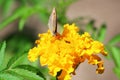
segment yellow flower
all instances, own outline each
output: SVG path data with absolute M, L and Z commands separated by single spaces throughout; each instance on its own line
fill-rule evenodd
M 31 61 L 35 61 L 39 56 L 40 58 L 40 62 L 42 66 L 47 65 L 49 69 L 49 73 L 54 76 L 57 76 L 58 78 L 58 80 L 70 80 L 71 78 L 71 74 L 74 73 L 75 70 L 78 65 L 83 62 L 87 59 L 89 64 L 97 65 L 99 67 L 96 70 L 96 72 L 101 74 L 102 73 L 104 72 L 103 61 L 100 60 L 102 59 L 98 56 L 96 55 L 100 53 L 104 55 L 107 55 L 107 52 L 104 51 L 104 46 L 101 42 L 93 40 L 90 35 L 89 33 L 85 32 L 85 33 L 81 35 L 77 32 L 79 31 L 78 27 L 73 24 L 71 25 L 67 24 L 65 25 L 64 26 L 64 30 L 62 34 L 57 34 L 56 36 L 52 36 L 52 35 L 48 29 L 48 31 L 47 33 L 39 34 L 40 39 L 36 41 L 37 46 L 30 50 L 28 54 L 28 59 Z M 59 75 L 57 74 L 60 73 Z

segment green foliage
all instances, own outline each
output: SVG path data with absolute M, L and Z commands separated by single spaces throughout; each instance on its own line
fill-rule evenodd
M 2 2 L 1 6 L 4 7 L 2 9 L 3 13 L 2 13 L 5 18 L 10 11 L 10 9 L 12 6 L 10 5 L 13 5 L 14 1 L 15 0 L 10 0 L 6 2 L 6 0 L 1 0 Z
M 8 44 L 7 48 L 7 52 L 10 53 L 15 53 L 15 54 L 19 53 L 23 53 L 23 52 L 28 50 L 32 47 L 33 43 L 33 40 L 34 38 L 28 35 L 24 34 L 24 32 L 20 33 L 15 33 L 15 35 L 12 35 L 8 37 L 6 41 L 7 41 L 7 46 Z M 16 44 L 17 44 L 17 45 L 16 46 Z M 23 48 L 23 46 L 24 46 L 24 47 Z
M 12 71 L 21 76 L 22 77 L 24 77 L 24 79 L 31 80 L 44 80 L 44 78 L 42 78 L 42 77 L 37 75 L 37 74 L 32 72 L 28 70 L 23 69 L 19 69 L 15 68 L 17 69 L 13 69 L 9 70 Z
M 3 68 L 0 72 L 0 80 L 56 80 L 55 78 L 51 77 L 48 73 L 48 69 L 45 67 L 37 66 L 35 66 L 39 64 L 33 64 L 29 62 L 27 57 L 28 53 L 29 52 L 25 52 L 23 53 L 17 54 L 12 57 L 9 61 L 6 67 Z M 3 55 L 4 51 L 4 50 L 6 46 L 6 45 L 4 41 L 1 45 L 2 47 L 0 49 L 2 52 Z M 2 62 L 4 62 L 3 59 Z
M 24 27 L 26 20 L 27 22 L 28 17 L 32 16 L 30 15 L 38 14 L 42 22 L 46 23 L 47 24 L 49 16 L 53 7 L 56 7 L 57 9 L 58 18 L 58 22 L 61 24 L 67 23 L 67 21 L 69 21 L 66 16 L 67 7 L 72 3 L 78 0 L 65 0 L 67 1 L 61 0 L 57 1 L 57 0 L 51 0 L 47 1 L 43 0 L 18 0 L 20 1 L 14 0 L 8 0 L 10 1 L 3 0 L 3 1 L 1 0 L 2 3 L 1 2 L 2 11 L 3 15 L 8 15 L 8 13 L 13 3 L 17 2 L 21 4 L 22 5 L 19 5 L 17 9 L 12 12 L 12 14 L 7 17 L 3 18 L 4 19 L 0 24 L 0 29 L 2 29 L 8 25 L 9 24 L 18 19 L 20 20 L 19 23 L 19 30 L 22 30 Z M 5 4 L 2 5 L 2 4 L 3 3 Z M 54 1 L 54 3 L 52 2 Z
M 5 40 L 4 42 L 0 43 L 0 66 L 2 66 L 2 65 L 4 58 L 6 45 L 6 44 Z M 0 68 L 1 68 L 2 67 L 0 67 Z
M 23 78 L 16 74 L 11 72 L 0 72 L 0 80 L 25 80 Z
M 34 39 L 32 36 L 28 37 L 28 35 L 20 34 L 16 34 L 18 35 L 13 35 L 9 37 L 6 38 L 7 44 L 7 49 L 6 47 L 6 43 L 5 41 L 0 43 L 0 80 L 56 80 L 56 78 L 49 75 L 49 70 L 45 67 L 38 66 L 38 61 L 35 63 L 30 63 L 27 58 L 27 51 L 32 47 Z M 0 30 L 1 30 L 11 23 L 15 21 L 15 20 L 19 20 L 18 27 L 18 29 L 22 32 L 29 17 L 35 15 L 37 15 L 41 21 L 47 25 L 49 16 L 50 15 L 53 8 L 54 6 L 57 10 L 58 20 L 58 22 L 60 26 L 66 23 L 79 23 L 78 25 L 82 26 L 84 24 L 79 22 L 85 18 L 83 17 L 76 18 L 72 20 L 69 20 L 66 15 L 67 8 L 74 2 L 78 0 L 0 0 L 0 11 L 2 15 L 0 25 Z M 105 46 L 108 51 L 108 54 L 114 62 L 115 66 L 113 70 L 120 80 L 120 63 L 119 65 L 120 57 L 120 46 L 118 45 L 117 45 L 120 41 L 120 34 L 119 34 L 114 37 L 107 43 L 106 42 Z M 82 30 L 82 32 L 86 31 L 90 33 L 95 40 L 100 40 L 98 41 L 104 42 L 106 34 L 107 28 L 105 24 L 103 24 L 98 28 L 94 25 L 95 21 L 96 20 L 92 20 L 85 24 L 84 23 L 85 30 Z M 15 9 L 13 9 L 13 5 L 18 4 Z M 11 54 L 10 59 L 8 58 L 8 54 Z M 5 55 L 5 51 L 7 55 L 6 57 Z M 4 61 L 7 60 L 8 62 Z M 6 52 L 5 50 L 6 48 Z
M 19 65 L 14 68 L 22 69 L 26 69 L 24 70 L 28 69 L 27 70 L 38 74 L 42 76 L 43 78 L 44 76 L 42 72 L 42 70 L 40 73 L 40 69 L 36 68 L 35 66 L 23 64 L 24 65 Z
M 111 49 L 112 53 L 115 53 L 110 55 L 112 56 L 112 57 L 116 66 L 116 67 L 120 68 L 120 62 L 119 64 L 120 56 L 120 47 L 111 47 Z
M 104 24 L 102 24 L 98 32 L 97 39 L 102 42 L 104 41 L 106 32 L 106 25 Z
M 120 80 L 120 75 L 119 77 L 120 73 L 120 61 L 119 63 L 120 59 L 120 46 L 118 45 L 120 42 L 120 34 L 119 34 L 115 36 L 110 40 L 109 41 L 106 46 L 107 46 L 108 49 L 110 53 L 109 54 L 113 60 L 113 61 L 115 65 L 114 69 L 113 69 L 116 75 L 119 79 Z
M 118 34 L 112 38 L 108 43 L 111 45 L 115 45 L 120 42 L 120 34 Z
M 115 67 L 114 70 L 114 72 L 119 79 L 120 80 L 120 68 Z
M 13 68 L 19 65 L 24 64 L 25 64 L 27 60 L 26 61 L 27 57 L 26 59 L 27 55 L 28 54 L 24 54 L 20 55 L 22 54 L 18 54 L 16 55 L 10 59 L 10 60 L 7 65 L 7 68 Z M 22 63 L 21 64 L 21 62 L 22 62 Z
M 93 30 L 94 26 L 94 22 L 96 21 L 92 20 L 86 25 L 86 28 L 87 32 L 93 32 L 94 28 Z

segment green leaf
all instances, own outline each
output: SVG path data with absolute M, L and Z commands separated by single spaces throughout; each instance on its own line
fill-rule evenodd
M 116 67 L 119 67 L 120 69 L 120 47 L 115 47 L 111 46 L 111 48 L 110 48 L 112 52 L 111 55 Z
M 106 25 L 104 24 L 103 23 L 99 30 L 98 35 L 97 34 L 98 38 L 97 39 L 102 42 L 104 41 L 106 32 Z
M 19 24 L 19 29 L 20 31 L 23 30 L 25 22 L 26 22 L 27 18 L 38 10 L 40 9 L 35 10 L 34 8 L 36 8 L 36 6 L 34 7 L 29 9 L 28 12 L 24 13 L 21 18 Z M 39 8 L 39 7 L 38 6 L 38 8 Z
M 86 26 L 86 31 L 90 33 L 91 33 L 93 39 L 96 39 L 97 33 L 97 28 L 94 26 L 95 20 L 91 20 Z
M 0 8 L 2 3 L 3 5 L 4 0 L 0 0 Z
M 35 13 L 39 13 L 43 11 L 44 11 L 44 9 L 40 7 L 38 5 L 31 7 L 24 7 L 26 6 L 18 8 L 12 15 L 8 17 L 0 23 L 0 29 L 2 29 L 8 25 L 10 23 L 17 19 L 25 16 L 29 17 L 31 15 Z M 22 29 L 26 18 L 25 17 L 19 25 L 21 26 L 18 28 Z
M 27 12 L 22 15 L 19 23 L 19 30 L 22 30 L 24 27 L 24 25 L 28 17 L 33 14 L 38 12 L 40 12 L 38 11 L 42 9 L 38 6 L 35 6 L 29 9 L 28 10 Z
M 23 30 L 25 22 L 26 22 L 27 18 L 26 17 L 22 17 L 20 20 L 19 25 L 19 29 L 20 31 Z
M 97 28 L 95 27 L 93 27 L 92 34 L 91 33 L 92 38 L 96 40 L 97 36 Z
M 27 54 L 28 53 L 23 53 L 25 54 L 18 54 L 11 58 L 7 65 L 7 68 L 13 68 L 21 64 L 25 64 L 28 63 Z
M 42 73 L 46 79 L 47 80 L 56 80 L 56 77 L 52 76 L 49 74 L 49 70 L 47 66 L 43 66 L 45 67 L 40 67 L 39 69 L 41 73 L 42 71 Z
M 0 80 L 23 80 L 23 78 L 19 76 L 14 73 L 10 72 L 0 72 Z
M 42 73 L 38 68 L 31 65 L 27 65 L 29 64 L 25 65 L 19 65 L 14 68 L 24 69 L 32 72 L 33 72 L 37 74 L 45 79 L 44 75 Z M 40 67 L 39 66 L 39 68 L 40 68 Z
M 42 22 L 46 24 L 48 21 L 49 16 L 47 12 L 48 11 L 43 11 L 42 9 L 42 13 L 39 13 L 39 16 L 42 21 Z
M 11 7 L 14 1 L 15 0 L 7 0 L 9 1 L 4 0 L 4 3 L 2 4 L 3 10 L 3 16 L 4 16 L 8 15 L 10 10 L 11 10 Z
M 26 36 L 24 32 L 20 33 L 21 34 L 17 33 L 16 34 L 11 36 L 8 38 L 7 39 L 7 51 L 9 51 L 11 53 L 16 53 L 14 54 L 20 53 L 24 53 L 24 51 L 28 51 L 32 46 L 32 37 Z M 23 46 L 24 43 L 24 48 Z M 19 44 L 18 42 L 19 40 Z M 17 44 L 17 45 L 16 46 L 16 44 Z
M 114 69 L 113 69 L 115 73 L 119 79 L 120 80 L 120 68 L 115 67 Z
M 6 42 L 5 41 L 1 43 L 0 46 L 0 67 L 2 65 L 4 58 L 5 50 L 6 46 Z
M 27 5 L 27 1 L 29 0 L 18 0 L 21 6 L 23 6 Z
M 94 24 L 94 22 L 96 21 L 92 20 L 86 25 L 86 31 L 91 32 L 93 30 Z
M 119 34 L 115 36 L 108 42 L 108 44 L 113 45 L 118 44 L 116 43 L 120 42 L 120 34 Z
M 23 69 L 15 68 L 17 69 L 13 69 L 9 70 L 12 71 L 18 74 L 27 80 L 44 80 L 42 77 L 37 75 L 37 74 L 27 70 Z
M 30 9 L 25 7 L 21 7 L 17 9 L 12 15 L 8 17 L 0 23 L 0 29 L 2 29 L 7 26 L 7 25 L 15 20 L 20 17 Z
M 49 74 L 49 70 L 46 66 L 42 67 L 43 66 L 35 67 L 32 65 L 27 65 L 29 64 L 25 65 L 27 64 L 23 65 L 19 65 L 14 68 L 24 69 L 32 72 L 37 74 L 38 75 L 42 77 L 46 80 L 56 80 L 56 77 L 54 77 Z
M 37 5 L 35 4 L 40 4 L 42 0 L 29 0 L 31 4 Z

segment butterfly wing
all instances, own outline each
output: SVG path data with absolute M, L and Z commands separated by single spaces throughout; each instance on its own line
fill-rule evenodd
M 48 22 L 48 26 L 52 34 L 52 35 L 56 35 L 57 33 L 57 18 L 56 9 L 54 7 L 53 10 L 51 14 Z

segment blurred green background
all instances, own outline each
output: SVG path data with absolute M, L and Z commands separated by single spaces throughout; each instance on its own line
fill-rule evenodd
M 55 7 L 57 11 L 59 32 L 60 31 L 62 31 L 62 28 L 65 23 L 70 23 L 68 24 L 74 23 L 81 28 L 80 34 L 84 32 L 85 31 L 89 32 L 95 40 L 98 40 L 104 43 L 108 52 L 109 53 L 108 58 L 103 57 L 105 61 L 105 73 L 101 75 L 96 75 L 93 66 L 87 65 L 87 62 L 83 64 L 80 65 L 76 71 L 76 75 L 75 76 L 74 75 L 72 80 L 91 80 L 95 79 L 104 80 L 102 79 L 111 80 L 117 80 L 120 74 L 120 62 L 119 64 L 120 56 L 120 48 L 119 44 L 120 40 L 120 35 L 117 33 L 120 33 L 119 27 L 120 15 L 120 5 L 120 1 L 116 0 L 105 0 L 107 1 L 101 0 L 91 0 L 93 1 L 87 0 L 0 0 L 0 42 L 1 42 L 5 40 L 7 44 L 6 50 L 5 53 L 5 58 L 4 63 L 1 69 L 0 70 L 6 65 L 12 56 L 23 53 L 33 47 L 35 41 L 38 37 L 38 33 L 42 33 L 47 31 L 48 29 L 48 20 L 52 10 L 54 6 Z

